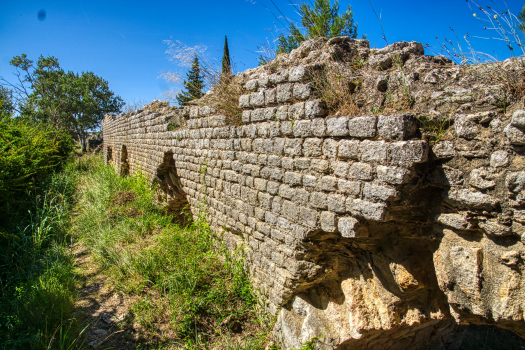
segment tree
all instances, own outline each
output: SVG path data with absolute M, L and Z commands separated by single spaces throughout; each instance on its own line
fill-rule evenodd
M 89 131 L 98 127 L 105 114 L 113 112 L 119 112 L 123 104 L 123 100 L 109 89 L 107 81 L 91 72 L 84 72 L 80 74 L 69 71 L 65 72 L 60 66 L 57 59 L 53 56 L 47 57 L 40 56 L 35 67 L 33 60 L 29 60 L 26 55 L 22 54 L 13 58 L 9 63 L 17 69 L 15 75 L 19 81 L 14 85 L 2 78 L 1 82 L 12 89 L 16 105 L 15 109 L 21 115 L 29 117 L 34 120 L 49 125 L 58 130 L 64 130 L 78 137 L 85 151 L 87 135 Z
M 227 36 L 225 36 L 225 41 L 223 53 L 222 64 L 221 80 L 226 79 L 230 77 L 232 73 L 231 68 L 231 64 L 229 50 L 228 45 Z
M 1 86 L 0 87 L 0 119 L 5 118 L 11 117 L 13 113 L 14 109 L 12 101 L 12 92 L 8 89 Z
M 350 4 L 343 14 L 339 14 L 339 5 L 338 0 L 334 1 L 333 7 L 330 0 L 314 0 L 313 9 L 304 1 L 298 10 L 300 18 L 301 25 L 304 29 L 302 32 L 294 22 L 290 22 L 288 30 L 290 35 L 281 34 L 278 39 L 278 43 L 276 53 L 288 53 L 299 46 L 302 41 L 322 36 L 329 38 L 340 36 L 349 36 L 353 38 L 357 38 L 357 24 L 353 20 L 353 14 Z
M 176 96 L 179 106 L 186 106 L 190 101 L 201 98 L 204 94 L 203 92 L 204 84 L 203 77 L 200 72 L 200 67 L 198 57 L 195 55 L 191 68 L 187 74 L 187 80 L 184 80 L 184 90 Z

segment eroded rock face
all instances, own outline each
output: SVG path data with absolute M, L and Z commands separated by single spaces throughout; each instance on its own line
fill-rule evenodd
M 289 55 L 281 54 L 270 64 L 240 73 L 233 79 L 245 89 L 239 99 L 239 125 L 231 125 L 211 106 L 178 109 L 157 102 L 152 110 L 137 111 L 128 115 L 108 115 L 103 122 L 105 160 L 124 158 L 131 173 L 140 169 L 165 184 L 168 201 L 188 204 L 195 218 L 205 212 L 211 228 L 221 233 L 232 248 L 241 243 L 246 252 L 246 266 L 271 313 L 278 315 L 273 335 L 284 349 L 296 349 L 315 337 L 319 349 L 456 349 L 461 344 L 461 324 L 495 324 L 525 337 L 525 280 L 524 275 L 525 245 L 525 114 L 522 103 L 502 85 L 479 77 L 493 66 L 474 66 L 470 72 L 443 58 L 424 56 L 422 44 L 401 42 L 376 51 L 369 50 L 368 41 L 342 38 L 308 40 Z M 336 68 L 348 82 L 354 106 L 352 115 L 329 109 L 315 82 L 315 72 Z M 519 65 L 512 61 L 501 63 L 519 75 Z M 123 163 L 111 162 L 119 171 Z M 506 115 L 498 108 L 507 104 Z M 125 157 L 118 152 L 126 149 Z

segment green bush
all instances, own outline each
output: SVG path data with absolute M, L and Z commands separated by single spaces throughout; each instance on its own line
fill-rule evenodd
M 67 133 L 49 129 L 42 125 L 34 125 L 23 118 L 12 118 L 7 116 L 0 119 L 0 196 L 1 200 L 0 205 L 0 218 L 4 227 L 9 223 L 19 220 L 12 215 L 26 208 L 30 203 L 28 192 L 42 186 L 44 179 L 67 160 L 73 149 L 73 143 L 71 138 Z

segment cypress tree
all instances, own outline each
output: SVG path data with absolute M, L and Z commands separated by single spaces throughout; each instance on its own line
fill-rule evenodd
M 222 67 L 221 80 L 225 78 L 227 78 L 231 76 L 231 65 L 229 51 L 228 45 L 227 36 L 225 36 L 224 53 L 223 52 Z
M 187 105 L 190 101 L 201 98 L 204 94 L 202 90 L 204 86 L 203 76 L 200 75 L 200 67 L 197 55 L 195 56 L 191 68 L 187 74 L 187 80 L 184 80 L 184 90 L 176 96 L 179 106 L 183 106 Z

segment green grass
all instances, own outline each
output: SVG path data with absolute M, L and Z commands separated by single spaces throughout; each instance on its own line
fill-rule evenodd
M 150 188 L 150 182 L 139 173 L 128 177 L 119 177 L 111 167 L 102 165 L 100 158 L 91 158 L 90 169 L 81 176 L 77 204 L 79 214 L 74 220 L 74 231 L 91 253 L 95 262 L 114 283 L 114 288 L 132 301 L 131 316 L 127 318 L 127 324 L 141 324 L 140 332 L 146 347 L 153 347 L 175 345 L 191 349 L 221 346 L 226 349 L 261 349 L 266 339 L 267 324 L 243 267 L 243 258 L 240 252 L 231 253 L 220 244 L 221 240 L 211 232 L 203 219 L 184 228 L 171 223 L 171 218 L 163 215 L 163 206 L 156 204 L 155 190 Z M 239 327 L 244 331 L 252 334 L 240 343 L 231 336 L 229 328 Z M 169 332 L 159 330 L 159 325 L 168 325 Z
M 41 185 L 38 190 L 29 193 L 30 205 L 26 206 L 27 212 L 10 212 L 17 219 L 15 224 L 11 223 L 1 228 L 0 243 L 0 349 L 66 349 L 75 340 L 71 340 L 75 322 L 67 319 L 73 307 L 74 295 L 74 287 L 76 279 L 73 256 L 68 246 L 67 237 L 69 226 L 69 216 L 75 184 L 75 176 L 70 167 L 50 175 Z M 67 334 L 63 333 L 66 322 L 69 326 Z

